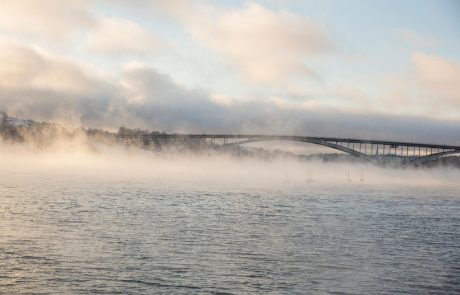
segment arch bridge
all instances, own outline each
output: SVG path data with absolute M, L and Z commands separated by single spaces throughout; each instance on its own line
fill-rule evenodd
M 195 142 L 199 144 L 205 143 L 214 145 L 229 146 L 241 145 L 255 142 L 274 141 L 285 141 L 309 143 L 327 147 L 370 161 L 383 162 L 389 160 L 393 160 L 402 165 L 408 165 L 415 164 L 453 154 L 460 153 L 460 146 L 422 143 L 391 141 L 359 139 L 327 137 L 292 136 L 282 135 L 239 135 L 219 134 L 215 135 L 203 134 L 166 134 L 150 133 L 152 134 L 130 135 L 118 135 L 118 140 L 131 141 L 140 141 L 145 145 L 162 142 L 167 143 L 174 143 L 178 141 Z

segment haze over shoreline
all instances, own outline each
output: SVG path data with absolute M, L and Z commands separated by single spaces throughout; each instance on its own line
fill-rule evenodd
M 116 140 L 116 133 L 95 129 L 68 129 L 59 125 L 19 119 L 11 120 L 1 126 L 3 142 L 0 146 L 1 174 L 6 178 L 16 177 L 20 175 L 32 179 L 38 177 L 62 177 L 91 178 L 103 181 L 158 181 L 168 183 L 178 182 L 184 184 L 203 183 L 218 185 L 244 185 L 250 187 L 270 186 L 274 188 L 319 186 L 330 185 L 383 187 L 388 186 L 434 186 L 455 187 L 460 173 L 459 157 L 453 156 L 443 162 L 435 162 L 422 167 L 431 169 L 408 169 L 382 168 L 370 163 L 345 154 L 338 154 L 331 149 L 315 150 L 309 145 L 302 144 L 303 150 L 290 150 L 291 146 L 274 145 L 224 148 L 217 146 L 196 146 L 194 142 L 187 143 L 167 144 L 146 148 L 141 142 L 123 143 Z M 145 132 L 123 128 L 121 132 Z M 10 138 L 11 134 L 23 137 Z M 9 132 L 5 134 L 5 126 Z

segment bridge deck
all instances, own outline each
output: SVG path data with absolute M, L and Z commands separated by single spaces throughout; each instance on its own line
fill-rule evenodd
M 348 143 L 368 144 L 383 145 L 399 147 L 413 147 L 428 148 L 450 150 L 456 150 L 460 151 L 460 146 L 425 143 L 421 143 L 397 141 L 390 141 L 367 139 L 338 138 L 332 137 L 318 137 L 300 136 L 278 135 L 268 135 L 246 134 L 237 134 L 233 135 L 227 134 L 147 134 L 143 135 L 119 135 L 120 138 L 156 139 L 178 138 L 179 139 L 249 139 L 272 140 L 294 141 L 303 142 L 309 142 L 320 141 L 325 142 Z

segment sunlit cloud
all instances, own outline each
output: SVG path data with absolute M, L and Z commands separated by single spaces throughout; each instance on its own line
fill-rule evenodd
M 60 56 L 54 55 L 43 49 L 38 47 L 31 47 L 19 43 L 5 42 L 0 42 L 0 81 L 0 85 L 5 88 L 47 90 L 60 92 L 71 95 L 75 94 L 77 95 L 91 93 L 97 93 L 100 84 L 94 81 L 98 80 L 102 83 L 103 77 L 97 77 L 97 72 L 94 71 L 94 67 L 88 66 L 87 69 L 71 60 Z
M 161 43 L 158 37 L 146 30 L 138 24 L 132 21 L 125 19 L 108 18 L 99 20 L 95 27 L 89 32 L 87 39 L 87 48 L 92 51 L 101 55 L 109 54 L 109 55 L 132 54 L 149 54 L 156 52 Z
M 432 55 L 416 52 L 412 56 L 412 61 L 416 70 L 416 78 L 420 85 L 424 85 L 431 90 L 432 95 L 437 95 L 439 100 L 443 100 L 446 104 L 460 104 L 460 63 L 443 58 L 435 55 Z
M 91 2 L 86 0 L 65 1 L 55 0 L 32 1 L 24 0 L 3 0 L 1 4 L 0 15 L 0 30 L 3 30 L 10 34 L 17 34 L 21 35 L 41 38 L 51 41 L 69 41 L 72 34 L 77 32 L 80 28 L 85 28 L 92 25 L 94 21 L 94 17 L 90 9 Z
M 187 31 L 206 47 L 215 52 L 222 55 L 238 68 L 243 76 L 249 80 L 254 82 L 269 83 L 297 76 L 316 78 L 317 73 L 308 66 L 308 59 L 321 54 L 329 52 L 335 47 L 324 25 L 318 24 L 291 12 L 285 11 L 272 11 L 256 3 L 249 3 L 240 8 L 226 9 L 219 7 L 194 7 L 185 2 L 175 3 L 166 7 L 184 24 Z
M 395 75 L 388 79 L 388 88 L 386 94 L 382 97 L 382 102 L 388 110 L 386 112 L 415 115 L 452 120 L 460 118 L 460 65 L 458 62 L 446 59 L 436 55 L 414 52 L 411 56 L 411 67 L 408 72 Z

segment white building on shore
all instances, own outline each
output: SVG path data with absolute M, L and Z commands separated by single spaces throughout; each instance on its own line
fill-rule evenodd
M 4 112 L 0 112 L 0 126 L 4 125 L 8 125 L 17 127 L 20 126 L 24 126 L 28 127 L 32 125 L 34 121 L 30 120 L 25 120 L 12 117 L 10 117 Z

